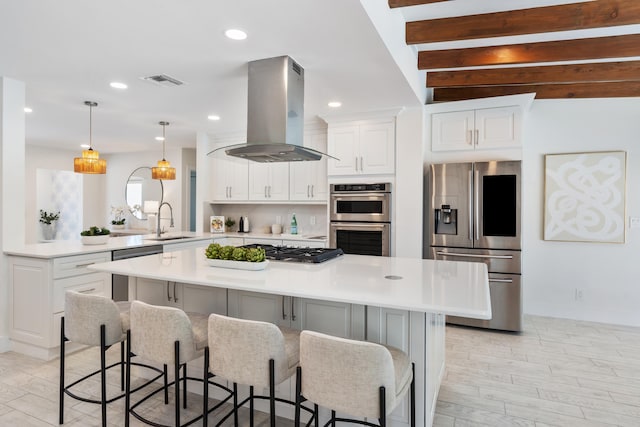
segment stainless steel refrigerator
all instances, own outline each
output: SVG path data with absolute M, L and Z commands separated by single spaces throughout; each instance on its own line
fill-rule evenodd
M 492 312 L 492 319 L 484 320 L 447 316 L 448 323 L 511 331 L 522 331 L 521 242 L 521 161 L 492 161 L 488 162 L 437 164 L 429 165 L 425 170 L 425 204 L 424 223 L 423 256 L 432 259 L 477 262 L 486 263 L 488 267 Z

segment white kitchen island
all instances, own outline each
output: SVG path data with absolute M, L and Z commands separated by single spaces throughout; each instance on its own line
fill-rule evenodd
M 254 271 L 209 267 L 201 247 L 179 251 L 90 265 L 88 269 L 129 276 L 130 297 L 157 303 L 162 302 L 188 310 L 208 308 L 209 312 L 219 312 L 234 316 L 260 319 L 303 329 L 313 329 L 344 336 L 389 344 L 406 350 L 416 365 L 416 416 L 418 426 L 430 426 L 444 367 L 444 315 L 452 315 L 488 319 L 491 315 L 487 269 L 485 264 L 373 256 L 347 255 L 319 264 L 293 263 L 272 260 L 264 270 Z M 403 404 L 390 417 L 390 426 L 408 426 L 408 404 Z M 290 384 L 278 388 L 285 397 L 291 395 Z

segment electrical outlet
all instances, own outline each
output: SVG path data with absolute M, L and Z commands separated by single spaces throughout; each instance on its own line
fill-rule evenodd
M 316 223 L 316 217 L 312 215 L 311 217 L 310 215 L 310 225 L 315 225 Z
M 640 228 L 640 218 L 636 217 L 630 217 L 629 220 L 629 224 L 630 228 Z
M 575 293 L 574 295 L 575 301 L 583 301 L 583 296 L 584 298 L 583 292 L 581 289 L 577 288 L 575 288 Z

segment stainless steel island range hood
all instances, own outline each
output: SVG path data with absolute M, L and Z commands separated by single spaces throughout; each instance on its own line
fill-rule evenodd
M 258 162 L 285 162 L 319 160 L 324 153 L 303 147 L 304 113 L 304 69 L 289 56 L 283 56 L 248 62 L 248 107 L 247 144 L 225 147 L 226 155 L 238 157 Z

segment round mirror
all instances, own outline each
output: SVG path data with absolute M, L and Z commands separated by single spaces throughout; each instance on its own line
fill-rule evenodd
M 127 181 L 125 189 L 125 199 L 130 211 L 135 218 L 143 220 L 147 218 L 147 214 L 154 213 L 163 200 L 163 185 L 162 180 L 158 180 L 152 179 L 150 167 L 139 167 L 132 172 Z

